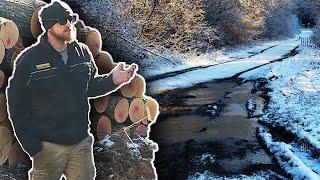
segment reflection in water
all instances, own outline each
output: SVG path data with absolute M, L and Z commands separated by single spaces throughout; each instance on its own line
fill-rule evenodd
M 216 103 L 221 100 L 225 105 L 220 114 L 220 116 L 214 119 L 208 116 L 202 116 L 198 115 L 194 112 L 190 116 L 184 115 L 165 119 L 154 124 L 151 132 L 152 139 L 159 143 L 159 151 L 156 155 L 155 165 L 159 174 L 159 179 L 176 178 L 174 179 L 185 178 L 192 173 L 201 172 L 208 170 L 215 174 L 221 175 L 240 174 L 246 173 L 248 169 L 252 171 L 267 168 L 272 169 L 273 164 L 270 157 L 264 151 L 258 142 L 255 135 L 255 119 L 247 119 L 246 101 L 253 96 L 250 93 L 253 86 L 253 82 L 248 82 L 237 86 L 235 82 L 227 81 L 206 84 L 204 87 L 183 92 L 189 96 L 183 102 L 189 107 L 193 105 L 194 109 L 200 105 L 206 105 Z M 196 158 L 203 156 L 203 154 L 209 155 L 214 158 L 209 164 L 193 163 Z M 173 98 L 176 95 L 172 94 Z

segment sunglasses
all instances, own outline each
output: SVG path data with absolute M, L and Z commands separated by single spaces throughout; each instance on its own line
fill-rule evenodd
M 46 19 L 49 21 L 55 21 L 57 22 L 61 25 L 65 25 L 67 22 L 68 21 L 73 24 L 77 22 L 78 20 L 78 16 L 76 15 L 72 15 L 74 16 L 63 17 L 65 18 L 53 19 Z

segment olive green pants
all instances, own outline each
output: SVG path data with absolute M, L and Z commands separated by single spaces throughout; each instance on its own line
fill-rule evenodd
M 93 140 L 92 136 L 89 136 L 77 144 L 73 145 L 61 145 L 47 142 L 43 142 L 43 149 L 37 154 L 32 158 L 32 168 L 29 172 L 29 179 L 34 180 L 59 180 L 63 174 L 65 175 L 68 180 L 91 180 L 95 178 L 95 169 L 94 165 L 92 143 L 93 145 Z

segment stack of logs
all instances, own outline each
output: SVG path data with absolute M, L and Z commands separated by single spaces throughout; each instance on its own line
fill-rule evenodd
M 30 40 L 33 44 L 42 32 L 38 17 L 38 12 L 46 3 L 38 0 L 32 1 L 23 0 L 21 4 L 24 5 L 24 13 L 16 15 L 8 13 L 4 14 L 0 6 L 0 13 L 5 17 L 0 17 L 0 84 L 1 88 L 0 97 L 0 166 L 8 160 L 9 165 L 15 165 L 23 161 L 27 156 L 16 139 L 10 122 L 8 118 L 5 90 L 8 84 L 8 79 L 12 74 L 14 60 L 20 52 L 24 49 L 23 42 L 28 41 L 25 45 L 30 46 Z M 136 130 L 146 135 L 148 127 L 148 123 L 156 120 L 158 114 L 159 108 L 157 101 L 152 98 L 145 95 L 146 82 L 142 76 L 137 74 L 130 83 L 124 86 L 117 91 L 111 94 L 94 99 L 92 103 L 95 110 L 94 113 L 96 118 L 91 118 L 93 133 L 99 140 L 111 132 L 112 127 L 121 127 L 129 126 L 133 124 L 136 126 Z M 87 45 L 91 51 L 98 69 L 98 74 L 105 74 L 110 73 L 117 64 L 113 62 L 112 58 L 108 52 L 102 50 L 102 42 L 100 32 L 94 28 L 86 26 L 80 19 L 76 26 L 77 32 L 77 39 Z M 3 3 L 9 3 L 7 0 Z
M 12 73 L 14 61 L 18 55 L 24 48 L 24 40 L 32 42 L 35 42 L 37 38 L 42 32 L 38 17 L 38 13 L 41 7 L 46 4 L 45 2 L 36 0 L 34 1 L 26 1 L 16 4 L 23 6 L 24 12 L 8 12 L 10 11 L 3 12 L 10 2 L 6 1 L 2 2 L 0 10 L 1 14 L 0 21 L 0 165 L 2 165 L 8 161 L 9 165 L 16 165 L 21 162 L 27 157 L 14 135 L 14 132 L 11 123 L 8 118 L 7 107 L 7 103 L 5 91 L 8 84 L 8 80 Z M 12 11 L 19 10 L 19 7 L 11 9 Z M 16 2 L 13 2 L 9 5 L 12 5 Z
M 111 133 L 112 126 L 117 127 L 114 129 L 118 129 L 121 127 L 129 126 L 133 124 L 136 126 L 136 130 L 143 135 L 147 135 L 148 125 L 149 122 L 156 120 L 158 113 L 159 106 L 156 100 L 145 95 L 146 84 L 144 79 L 141 75 L 137 74 L 130 83 L 126 84 L 117 91 L 105 96 L 94 99 L 93 103 L 96 113 L 98 113 L 97 120 L 92 119 L 92 128 L 96 137 L 100 140 L 106 135 Z M 102 41 L 99 31 L 94 28 L 86 26 L 83 21 L 79 20 L 80 21 L 76 24 L 78 40 L 85 43 L 91 51 L 98 69 L 98 73 L 101 75 L 110 73 L 117 64 L 113 62 L 111 55 L 107 52 L 101 50 Z
M 0 165 L 4 164 L 8 159 L 9 165 L 15 165 L 20 162 L 24 160 L 25 154 L 17 140 L 15 138 L 13 130 L 10 122 L 8 118 L 5 89 L 6 89 L 8 80 L 12 73 L 13 66 L 13 62 L 16 57 L 21 50 L 23 50 L 23 44 L 21 36 L 19 36 L 19 31 L 17 25 L 12 21 L 6 18 L 0 17 L 0 79 L 0 139 Z

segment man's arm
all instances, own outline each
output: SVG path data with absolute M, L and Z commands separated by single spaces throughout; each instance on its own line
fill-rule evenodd
M 110 72 L 112 73 L 102 75 L 98 75 L 96 66 L 94 60 L 94 59 L 88 47 L 86 47 L 86 50 L 88 55 L 90 59 L 91 77 L 89 81 L 89 83 L 87 91 L 87 97 L 94 97 L 108 94 L 118 89 L 123 85 L 131 81 L 135 74 L 137 70 L 137 65 L 135 64 L 131 65 L 128 69 L 124 69 L 124 63 L 118 63 L 118 65 Z
M 91 79 L 90 77 L 87 93 L 87 97 L 94 97 L 106 94 L 110 92 L 112 92 L 119 88 L 119 85 L 116 85 L 113 81 L 113 77 L 112 73 L 102 75 L 98 75 L 96 66 L 93 60 L 93 58 L 92 57 L 90 61 L 91 75 Z
M 29 76 L 24 68 L 26 69 L 24 56 L 20 56 L 20 57 L 17 61 L 13 77 L 10 79 L 8 88 L 7 89 L 7 100 L 8 104 L 9 116 L 12 122 L 14 127 L 15 133 L 23 148 L 30 156 L 33 156 L 40 152 L 42 148 L 42 141 L 32 133 L 32 121 L 30 105 L 30 98 L 27 92 L 27 83 Z

